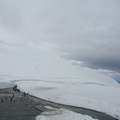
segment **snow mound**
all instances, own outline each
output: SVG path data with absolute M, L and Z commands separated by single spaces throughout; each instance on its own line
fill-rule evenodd
M 95 84 L 93 83 L 100 84 L 111 85 L 118 86 L 117 82 L 114 80 L 103 75 L 96 73 L 91 70 L 87 70 L 83 68 L 79 68 L 70 64 L 69 62 L 62 57 L 50 51 L 45 50 L 37 48 L 26 47 L 22 46 L 13 46 L 4 42 L 0 41 L 0 80 L 8 80 L 31 79 L 35 79 L 51 81 L 62 82 L 67 82 L 78 83 L 82 82 L 86 83 Z
M 99 119 L 95 119 L 89 116 L 85 115 L 84 115 L 77 113 L 64 109 L 55 109 L 57 110 L 53 110 L 48 112 L 47 111 L 42 113 L 42 114 L 36 117 L 36 120 L 97 120 Z

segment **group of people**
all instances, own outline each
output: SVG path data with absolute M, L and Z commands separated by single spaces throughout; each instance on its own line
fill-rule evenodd
M 20 94 L 20 98 L 22 98 L 27 97 L 28 99 L 29 95 L 29 94 L 24 92 Z M 14 92 L 11 98 L 10 97 L 10 102 L 14 101 L 15 102 Z M 4 100 L 3 97 L 1 100 L 2 104 L 5 100 L 6 103 L 8 100 L 7 96 Z M 20 92 L 19 88 L 18 90 L 16 85 L 15 87 L 14 85 L 13 90 L 16 91 Z
M 17 85 L 13 87 L 13 90 L 16 91 L 20 92 L 20 91 L 17 87 Z
M 13 95 L 10 99 L 10 102 L 14 101 L 15 103 L 14 93 Z M 3 97 L 1 100 L 2 104 L 5 100 L 6 103 L 8 100 L 7 96 L 4 101 Z
M 27 97 L 28 99 L 29 95 L 29 94 L 24 92 L 24 94 L 23 92 L 20 96 L 20 98 Z

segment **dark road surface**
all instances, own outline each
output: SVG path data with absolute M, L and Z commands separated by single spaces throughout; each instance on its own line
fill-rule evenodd
M 56 103 L 49 101 L 44 100 L 36 97 L 31 97 L 28 99 L 38 102 L 45 104 L 43 105 L 48 105 L 52 106 L 56 108 L 65 108 L 71 110 L 75 112 L 81 113 L 85 115 L 88 115 L 94 118 L 101 120 L 119 120 L 115 118 L 114 118 L 111 116 L 100 112 L 88 109 L 74 106 L 67 105 Z
M 35 120 L 35 116 L 39 115 L 41 112 L 46 110 L 42 104 L 47 105 L 54 106 L 52 107 L 59 108 L 65 108 L 73 111 L 76 112 L 91 116 L 91 117 L 101 120 L 119 120 L 114 118 L 113 117 L 103 113 L 92 110 L 79 107 L 66 105 L 56 103 L 49 101 L 44 100 L 36 97 L 34 96 L 29 96 L 28 98 L 26 97 L 19 99 L 18 99 L 21 93 L 22 92 L 15 92 L 15 96 L 16 102 L 12 101 L 12 104 L 10 101 L 11 95 L 12 97 L 11 91 L 13 89 L 4 89 L 6 90 L 1 90 L 0 96 L 0 100 L 2 98 L 4 98 L 5 101 L 6 96 L 7 96 L 9 100 L 8 99 L 6 103 L 4 100 L 4 103 L 0 103 L 0 120 L 17 120 L 19 117 L 19 120 Z
M 1 89 L 0 97 L 0 120 L 35 120 L 35 117 L 41 113 L 42 111 L 35 108 L 35 105 L 32 104 L 35 104 L 31 101 L 26 101 L 23 99 L 18 99 L 16 95 L 15 98 L 15 102 L 13 97 L 12 101 L 11 102 L 11 98 L 13 94 L 11 94 L 7 91 L 3 90 L 3 92 Z M 1 100 L 1 99 L 3 99 L 3 103 Z M 6 99 L 7 97 L 7 101 Z

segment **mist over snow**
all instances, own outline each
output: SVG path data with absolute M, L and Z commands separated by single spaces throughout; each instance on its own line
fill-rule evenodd
M 72 65 L 65 59 L 54 52 L 38 48 L 27 47 L 23 46 L 14 46 L 6 43 L 2 41 L 0 41 L 0 81 L 1 83 L 6 82 L 13 82 L 18 85 L 19 88 L 24 91 L 29 93 L 30 94 L 41 98 L 59 103 L 60 103 L 77 106 L 88 108 L 100 111 L 111 115 L 119 119 L 120 117 L 120 85 L 114 80 L 108 77 L 98 73 L 90 69 L 79 67 Z

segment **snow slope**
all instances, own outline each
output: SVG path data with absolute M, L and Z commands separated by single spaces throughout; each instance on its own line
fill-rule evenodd
M 28 78 L 33 79 L 49 79 L 47 80 L 51 79 L 52 81 L 61 82 L 89 82 L 113 85 L 118 86 L 117 82 L 105 76 L 95 73 L 90 70 L 84 70 L 84 68 L 78 68 L 72 65 L 66 60 L 62 57 L 62 58 L 56 54 L 52 52 L 34 48 L 17 46 L 13 46 L 2 42 L 1 40 L 0 42 L 0 66 L 1 68 L 0 69 L 1 79 L 6 79 L 4 78 L 8 76 L 9 80 L 11 78 L 12 80 L 12 77 L 17 79 L 21 78 L 24 79 Z
M 79 68 L 70 64 L 69 62 L 62 57 L 53 52 L 37 48 L 26 47 L 22 46 L 14 46 L 0 41 L 0 82 L 15 81 L 15 82 L 20 88 L 20 89 L 30 93 L 30 94 L 49 100 L 56 102 L 83 107 L 89 108 L 107 113 L 117 118 L 120 118 L 120 85 L 114 80 L 108 77 L 98 73 L 90 69 L 86 69 L 79 67 Z

